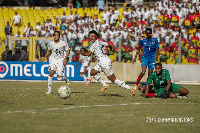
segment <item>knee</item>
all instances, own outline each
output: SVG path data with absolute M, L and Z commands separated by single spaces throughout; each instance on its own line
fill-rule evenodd
M 169 98 L 177 98 L 177 95 L 173 93 L 170 93 Z
M 91 72 L 90 74 L 91 76 L 95 76 L 95 73 Z
M 185 88 L 183 87 L 184 91 L 184 94 L 186 95 L 190 92 Z
M 143 69 L 141 73 L 144 75 L 146 73 L 146 69 L 144 69 L 144 71 Z
M 57 77 L 58 82 L 59 81 L 62 81 L 62 77 Z

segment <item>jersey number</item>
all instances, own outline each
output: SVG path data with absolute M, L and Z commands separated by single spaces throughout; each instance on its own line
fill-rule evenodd
M 105 56 L 106 52 L 104 48 L 104 45 L 101 45 L 101 49 L 103 54 L 104 54 Z
M 56 51 L 55 51 L 57 55 L 60 54 L 61 54 L 61 50 L 60 52 L 57 48 Z

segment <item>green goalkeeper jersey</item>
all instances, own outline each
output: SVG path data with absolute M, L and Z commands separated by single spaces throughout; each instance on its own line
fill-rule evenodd
M 147 81 L 148 84 L 152 84 L 152 80 L 154 84 L 154 89 L 158 90 L 158 89 L 162 88 L 166 88 L 167 84 L 167 81 L 170 80 L 171 80 L 170 75 L 168 70 L 164 69 L 162 69 L 162 75 L 160 78 L 157 74 L 156 71 L 152 72 L 148 79 L 148 83 Z

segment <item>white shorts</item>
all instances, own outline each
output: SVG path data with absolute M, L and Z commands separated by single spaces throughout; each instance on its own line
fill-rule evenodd
M 103 71 L 106 76 L 109 76 L 113 74 L 114 72 L 112 68 L 112 61 L 109 59 L 104 59 L 106 60 L 99 61 L 95 67 L 93 68 L 96 70 L 100 72 L 102 72 Z
M 80 71 L 80 72 L 84 72 L 86 69 L 88 71 L 89 70 L 89 66 L 87 65 L 82 65 Z M 87 66 L 86 68 L 84 67 Z
M 55 59 L 50 57 L 49 60 L 49 70 L 48 68 L 49 71 L 53 70 L 56 71 L 59 76 L 62 76 L 65 68 L 63 64 L 63 59 Z

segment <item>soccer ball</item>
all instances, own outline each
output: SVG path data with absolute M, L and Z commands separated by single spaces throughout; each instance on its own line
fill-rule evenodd
M 64 85 L 65 86 L 61 86 L 58 90 L 58 94 L 60 98 L 65 99 L 70 97 L 71 93 L 71 91 L 69 87 Z

